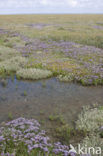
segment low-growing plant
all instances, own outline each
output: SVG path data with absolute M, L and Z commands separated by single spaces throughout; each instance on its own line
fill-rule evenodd
M 77 127 L 75 127 L 79 130 L 83 130 L 84 131 L 86 136 L 84 138 L 81 143 L 82 148 L 83 146 L 85 147 L 86 145 L 86 148 L 93 147 L 93 148 L 100 147 L 102 152 L 103 148 L 103 138 L 102 140 L 103 134 L 103 110 L 101 109 L 102 107 L 97 106 L 93 108 L 89 107 L 84 107 L 82 113 L 80 114 L 76 124 L 77 124 Z M 93 155 L 96 156 L 96 154 Z M 91 154 L 93 154 L 92 152 Z
M 97 134 L 95 133 L 91 133 L 90 135 L 85 137 L 82 142 L 81 145 L 83 147 L 87 146 L 86 147 L 86 148 L 90 148 L 90 147 L 94 148 L 94 149 L 98 147 L 101 148 L 101 152 L 102 152 L 103 148 L 103 140 L 97 132 Z M 92 152 L 91 150 L 91 154 L 95 156 L 98 155 L 93 153 Z M 103 153 L 101 153 L 101 154 L 102 154 Z
M 75 76 L 74 77 L 73 73 L 69 73 L 71 74 L 64 75 L 60 75 L 57 77 L 60 81 L 67 82 L 72 82 L 74 80 Z
M 13 116 L 12 112 L 9 112 L 8 114 L 8 118 L 9 120 L 13 120 Z
M 49 118 L 50 121 L 54 121 L 61 124 L 65 124 L 65 120 L 64 120 L 63 116 L 59 115 L 50 115 Z
M 30 68 L 24 69 L 23 68 L 21 69 L 16 72 L 17 78 L 20 77 L 18 78 L 33 80 L 41 79 L 51 77 L 52 76 L 52 72 L 47 70 L 38 69 L 34 68 Z
M 45 131 L 44 131 L 40 129 L 40 125 L 36 120 L 32 119 L 18 118 L 18 119 L 11 121 L 7 123 L 1 128 L 0 129 L 0 154 L 3 156 L 9 155 L 9 156 L 13 155 L 11 156 L 42 156 L 46 155 L 51 156 L 56 155 L 61 156 L 66 154 L 72 156 L 73 152 L 70 151 L 70 147 L 65 145 L 62 145 L 60 142 L 56 143 L 51 143 L 51 141 L 49 137 L 47 137 Z M 75 151 L 74 154 L 75 156 Z
M 64 125 L 56 128 L 56 134 L 55 134 L 57 138 L 58 138 L 63 141 L 62 142 L 62 143 L 66 143 L 64 142 L 69 143 L 70 143 L 70 139 L 72 136 L 74 129 L 73 131 L 73 127 L 72 129 L 68 124 L 66 125 Z
M 24 90 L 23 96 L 27 96 L 27 92 L 25 91 Z
M 15 57 L 12 57 L 12 58 L 1 62 L 0 65 L 0 72 L 1 74 L 5 73 L 10 74 L 11 72 L 15 72 L 20 68 L 24 67 L 27 62 L 26 58 L 19 56 Z
M 9 42 L 6 42 L 5 45 L 6 46 L 10 48 L 13 48 L 13 43 Z
M 100 133 L 100 137 L 103 138 L 103 129 Z
M 89 109 L 83 108 L 83 111 L 82 112 L 79 116 L 77 123 L 77 128 L 88 132 L 95 131 L 99 129 L 103 124 L 103 110 L 98 109 L 100 108 Z

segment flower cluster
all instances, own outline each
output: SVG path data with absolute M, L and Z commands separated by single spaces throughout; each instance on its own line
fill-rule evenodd
M 39 152 L 47 154 L 54 153 L 55 153 L 55 155 L 61 154 L 59 155 L 70 156 L 68 155 L 72 156 L 73 154 L 73 153 L 69 152 L 70 149 L 69 146 L 63 145 L 62 144 L 58 142 L 58 143 L 51 144 L 49 137 L 47 137 L 45 131 L 44 131 L 40 129 L 40 125 L 36 120 L 32 119 L 19 118 L 5 124 L 4 126 L 0 128 L 0 152 L 2 156 L 14 156 L 18 154 L 18 151 L 20 155 L 21 154 L 20 151 L 24 152 L 24 156 L 25 155 L 33 153 L 34 155 L 34 151 L 37 150 L 36 152 L 38 153 Z M 74 154 L 75 155 L 75 152 Z
M 59 142 L 56 143 L 54 143 L 54 147 L 53 152 L 56 154 L 63 153 L 65 155 L 63 156 L 68 156 L 68 155 L 72 156 L 76 156 L 76 153 L 75 153 L 69 149 L 71 148 L 65 145 L 63 145 Z

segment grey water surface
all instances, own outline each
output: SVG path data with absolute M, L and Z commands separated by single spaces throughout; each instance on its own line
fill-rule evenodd
M 71 83 L 66 83 L 60 82 L 55 78 L 48 79 L 44 80 L 32 81 L 27 81 L 17 80 L 16 77 L 13 79 L 9 78 L 4 81 L 6 81 L 6 85 L 5 86 L 1 79 L 0 82 L 0 122 L 7 121 L 8 119 L 9 114 L 12 114 L 13 118 L 21 117 L 34 118 L 40 121 L 48 121 L 49 116 L 54 114 L 58 115 L 62 115 L 68 123 L 70 122 L 74 122 L 77 118 L 78 114 L 81 110 L 83 106 L 90 105 L 94 103 L 99 103 L 97 104 L 103 105 L 103 86 L 93 87 L 85 87 L 77 84 Z

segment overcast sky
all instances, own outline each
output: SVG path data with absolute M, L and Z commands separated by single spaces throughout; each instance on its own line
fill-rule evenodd
M 32 13 L 103 13 L 103 0 L 0 0 L 0 14 L 16 14 L 27 13 L 25 14 Z

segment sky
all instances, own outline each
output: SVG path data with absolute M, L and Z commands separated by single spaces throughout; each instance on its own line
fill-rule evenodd
M 53 14 L 58 13 L 56 14 L 63 13 L 103 13 L 103 0 L 0 0 L 0 14 L 34 14 L 37 13 L 35 14 L 55 13 Z

